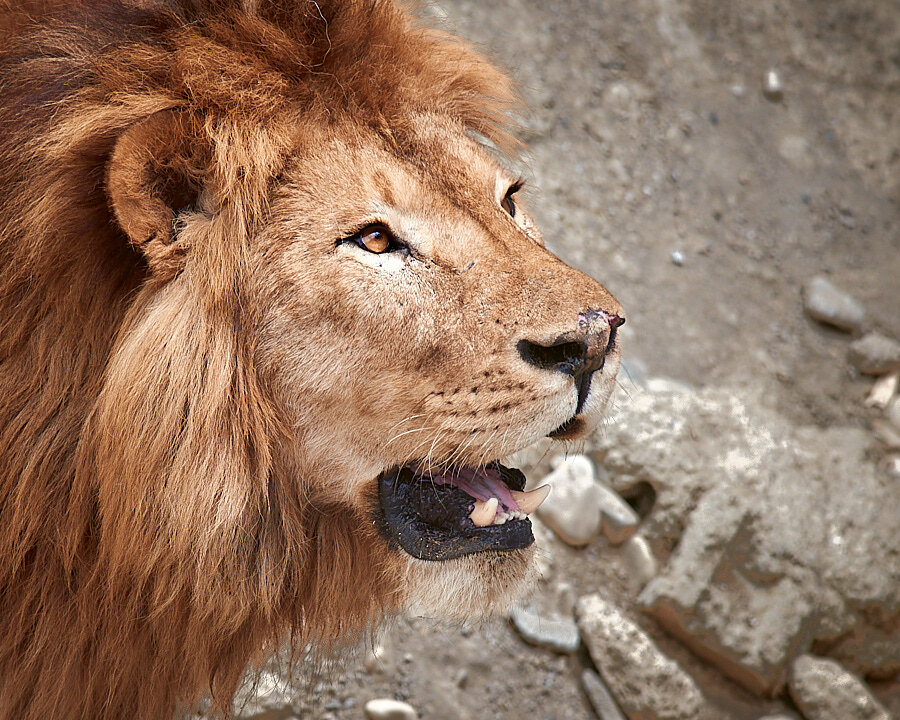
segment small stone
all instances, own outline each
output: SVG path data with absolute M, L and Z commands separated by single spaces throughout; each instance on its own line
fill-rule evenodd
M 545 482 L 551 485 L 550 495 L 538 509 L 537 514 L 563 541 L 572 546 L 583 546 L 592 541 L 598 534 L 601 522 L 600 507 L 600 487 L 595 478 L 595 470 L 590 460 L 582 455 L 573 455 L 563 460 L 556 469 L 545 478 Z
M 860 679 L 850 673 L 835 661 L 809 655 L 801 655 L 794 660 L 788 684 L 791 696 L 806 720 L 890 720 L 890 715 Z
M 739 84 L 733 84 L 730 88 L 731 93 L 734 97 L 739 99 L 744 97 L 745 93 L 745 89 L 743 85 Z
M 897 389 L 900 384 L 900 372 L 894 372 L 880 377 L 875 381 L 869 394 L 864 403 L 866 407 L 886 408 L 896 393 Z
M 848 332 L 857 333 L 861 330 L 865 317 L 865 310 L 861 304 L 847 293 L 839 289 L 823 276 L 816 276 L 807 285 L 804 291 L 804 306 L 806 311 L 810 316 L 819 321 Z
M 416 711 L 407 703 L 391 699 L 382 698 L 368 701 L 364 707 L 365 716 L 371 720 L 416 720 L 417 716 Z
M 697 720 L 705 706 L 704 698 L 691 677 L 673 660 L 662 653 L 647 634 L 623 614 L 620 609 L 598 594 L 581 597 L 576 606 L 579 627 L 591 657 L 625 714 L 630 718 L 643 718 L 659 720 Z
M 523 638 L 529 643 L 563 653 L 571 653 L 576 651 L 580 643 L 578 627 L 572 619 L 561 617 L 546 617 L 524 608 L 517 607 L 512 609 L 509 616 L 515 627 Z
M 639 535 L 632 535 L 623 546 L 624 558 L 629 572 L 638 582 L 641 588 L 657 575 L 657 562 L 645 538 Z
M 371 648 L 367 654 L 363 662 L 363 668 L 368 674 L 384 672 L 389 662 L 387 651 L 383 645 L 378 644 Z
M 841 209 L 839 213 L 839 221 L 845 228 L 850 229 L 854 229 L 856 226 L 856 219 L 852 212 L 848 209 Z
M 595 712 L 600 720 L 626 720 L 625 716 L 620 711 L 608 689 L 599 676 L 591 670 L 585 670 L 581 675 L 582 685 Z
M 894 428 L 900 434 L 900 397 L 895 397 L 887 406 L 885 409 L 885 418 Z
M 766 98 L 771 101 L 776 102 L 780 101 L 783 97 L 783 85 L 779 72 L 774 69 L 769 69 L 765 75 L 763 85 L 763 93 Z
M 783 713 L 777 713 L 779 714 L 768 715 L 758 718 L 758 720 L 798 720 L 797 716 L 793 714 Z
M 685 259 L 684 253 L 679 250 L 673 250 L 670 254 L 670 256 L 672 263 L 679 267 L 684 265 Z
M 618 545 L 623 543 L 634 534 L 640 520 L 637 514 L 627 502 L 613 490 L 600 484 L 600 490 L 599 503 L 602 520 L 602 531 L 611 544 Z
M 852 342 L 849 347 L 848 354 L 851 363 L 862 373 L 870 375 L 884 375 L 900 370 L 900 343 L 877 332 L 871 332 Z

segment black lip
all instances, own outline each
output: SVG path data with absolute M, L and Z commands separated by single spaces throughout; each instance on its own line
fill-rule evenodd
M 378 525 L 384 537 L 417 559 L 437 561 L 448 560 L 480 552 L 497 551 L 511 551 L 526 548 L 534 542 L 530 520 L 509 520 L 503 525 L 476 527 L 468 516 L 474 506 L 474 499 L 462 490 L 446 485 L 439 485 L 419 476 L 408 466 L 391 468 L 379 476 L 380 511 Z M 520 471 L 494 464 L 506 484 L 513 490 L 524 489 L 525 478 Z

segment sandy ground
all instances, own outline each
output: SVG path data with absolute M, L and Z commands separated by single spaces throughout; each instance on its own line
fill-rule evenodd
M 823 274 L 866 304 L 869 326 L 900 338 L 900 9 L 890 0 L 839 0 L 821 4 L 790 0 L 630 0 L 514 0 L 492 3 L 449 0 L 425 7 L 430 20 L 475 42 L 518 78 L 529 106 L 522 135 L 530 147 L 522 168 L 529 182 L 530 209 L 541 223 L 549 246 L 567 261 L 604 282 L 627 308 L 626 354 L 630 373 L 671 377 L 695 386 L 747 383 L 763 389 L 794 423 L 867 425 L 869 414 L 862 402 L 872 383 L 848 370 L 845 335 L 809 321 L 802 311 L 801 288 L 812 275 Z M 402 697 L 428 719 L 593 718 L 577 677 L 589 661 L 584 653 L 569 657 L 526 646 L 504 619 L 468 630 L 425 620 L 402 620 L 385 633 L 382 661 L 351 660 L 315 689 L 302 714 L 314 718 L 361 718 L 364 701 L 376 697 Z M 556 543 L 552 584 L 562 604 L 585 592 L 601 589 L 627 607 L 636 593 L 616 551 L 601 542 L 577 551 Z M 784 697 L 765 702 L 736 687 L 645 619 L 641 621 L 661 646 L 692 673 L 725 717 L 750 720 L 785 707 Z M 766 98 L 762 82 L 771 68 L 784 83 L 781 98 Z M 878 690 L 899 713 L 896 687 L 887 683 Z

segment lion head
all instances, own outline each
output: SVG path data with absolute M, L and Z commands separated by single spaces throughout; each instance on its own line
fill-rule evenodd
M 528 518 L 547 491 L 525 492 L 522 473 L 499 462 L 539 438 L 577 439 L 596 428 L 616 378 L 622 309 L 604 287 L 551 255 L 517 194 L 523 183 L 506 172 L 488 146 L 510 148 L 506 114 L 514 97 L 507 78 L 461 41 L 421 27 L 390 2 L 147 1 L 71 4 L 9 17 L 0 62 L 0 228 L 2 327 L 0 345 L 0 595 L 15 599 L 0 615 L 0 700 L 2 717 L 154 717 L 186 707 L 208 687 L 224 706 L 246 663 L 286 636 L 327 646 L 355 636 L 385 614 L 411 606 L 444 616 L 469 619 L 509 602 L 532 574 L 533 536 Z

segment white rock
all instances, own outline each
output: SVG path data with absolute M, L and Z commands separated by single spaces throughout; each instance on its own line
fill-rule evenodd
M 526 608 L 516 607 L 510 611 L 509 616 L 515 627 L 523 638 L 529 643 L 563 653 L 571 653 L 576 651 L 580 643 L 578 627 L 571 618 L 547 616 L 536 613 Z
M 634 534 L 640 520 L 637 514 L 632 508 L 617 492 L 599 483 L 599 507 L 601 514 L 601 525 L 603 533 L 612 545 L 618 545 L 624 542 Z
M 595 594 L 580 598 L 576 607 L 579 627 L 592 659 L 624 712 L 630 718 L 640 718 L 648 720 L 695 720 L 701 716 L 706 704 L 700 691 L 690 676 L 673 660 L 662 653 L 645 632 L 624 615 L 616 606 Z
M 766 98 L 773 101 L 778 101 L 782 99 L 783 95 L 783 85 L 779 72 L 774 69 L 769 69 L 764 76 L 763 89 L 763 93 Z
M 574 455 L 564 459 L 554 471 L 547 476 L 543 482 L 551 485 L 551 493 L 537 511 L 538 516 L 567 544 L 575 546 L 582 546 L 587 544 L 597 536 L 601 524 L 600 505 L 600 489 L 592 462 L 584 455 Z
M 416 711 L 407 703 L 391 699 L 375 699 L 367 702 L 364 707 L 364 711 L 368 720 L 416 720 L 417 716 Z
M 865 317 L 865 309 L 860 303 L 847 293 L 833 285 L 827 278 L 820 276 L 815 276 L 807 285 L 804 290 L 804 306 L 806 311 L 810 316 L 819 321 L 848 332 L 857 333 L 861 330 Z
M 789 686 L 791 696 L 807 720 L 891 720 L 890 715 L 861 681 L 834 661 L 809 655 L 801 655 L 792 664 Z
M 625 561 L 630 574 L 637 580 L 638 584 L 642 587 L 655 577 L 658 571 L 656 559 L 646 539 L 639 535 L 632 535 L 623 547 Z
M 885 408 L 894 396 L 900 383 L 900 372 L 894 372 L 880 377 L 875 381 L 869 394 L 864 403 L 867 407 Z
M 591 704 L 600 720 L 626 720 L 606 686 L 598 675 L 591 670 L 585 670 L 581 675 L 582 684 Z
M 851 363 L 862 373 L 870 375 L 883 375 L 900 370 L 900 343 L 877 332 L 871 332 L 849 344 L 848 356 Z

